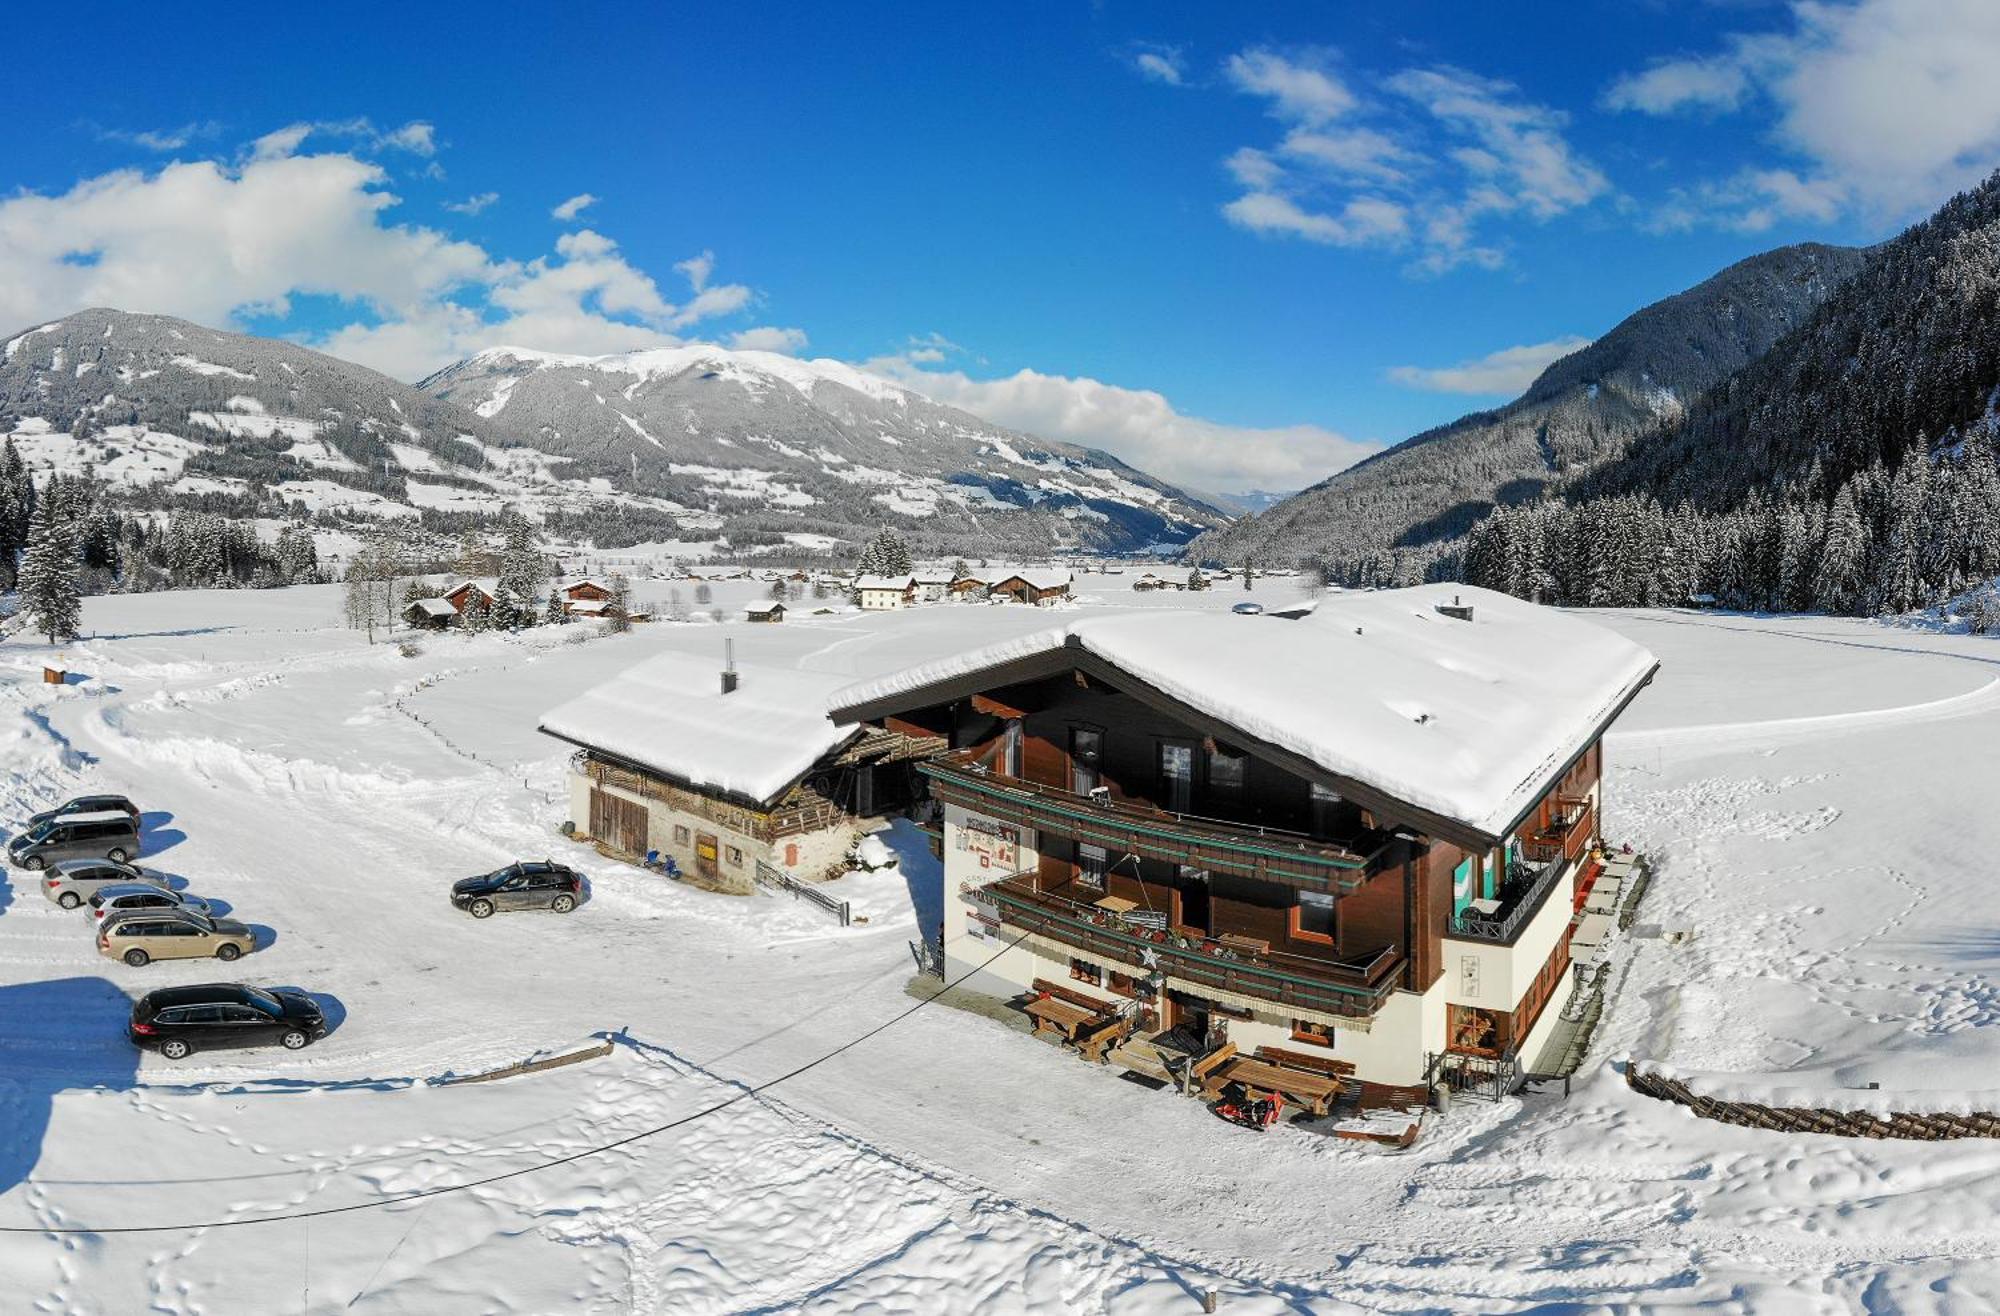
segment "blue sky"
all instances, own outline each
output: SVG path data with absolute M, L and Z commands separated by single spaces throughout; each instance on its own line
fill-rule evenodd
M 1540 363 L 1736 259 L 1789 241 L 1878 241 L 2000 162 L 2000 7 L 1980 0 L 1859 0 L 1811 5 L 1622 3 L 1500 6 L 1418 2 L 1395 5 L 1100 5 L 598 8 L 488 6 L 473 20 L 423 6 L 343 6 L 338 18 L 287 25 L 269 7 L 95 10 L 89 22 L 44 5 L 10 18 L 14 49 L 38 52 L 0 143 L 0 320 L 26 325 L 96 301 L 299 338 L 408 378 L 493 342 L 593 353 L 694 338 L 863 361 L 1001 422 L 1099 444 L 1159 473 L 1207 488 L 1299 487 L 1376 446 L 1513 394 Z

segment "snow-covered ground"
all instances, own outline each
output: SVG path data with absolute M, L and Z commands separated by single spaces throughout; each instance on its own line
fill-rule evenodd
M 1839 620 L 1658 613 L 1598 616 L 1661 656 L 1662 672 L 1609 742 L 1606 831 L 1652 852 L 1659 874 L 1621 958 L 1604 1027 L 1572 1094 L 1458 1104 L 1413 1150 L 1397 1154 L 1289 1129 L 1252 1135 L 984 1018 L 939 1006 L 907 1012 L 915 904 L 935 909 L 937 872 L 904 835 L 905 871 L 844 880 L 861 921 L 845 930 L 790 899 L 718 897 L 615 866 L 561 839 L 563 752 L 533 730 L 536 714 L 615 670 L 671 648 L 720 658 L 722 627 L 664 624 L 572 643 L 581 628 L 426 640 L 414 659 L 337 628 L 336 589 L 90 599 L 87 639 L 60 650 L 78 683 L 41 685 L 45 649 L 13 641 L 0 651 L 0 825 L 89 784 L 130 791 L 146 809 L 151 862 L 264 931 L 233 976 L 320 993 L 336 1029 L 308 1051 L 203 1054 L 179 1065 L 132 1053 L 121 1032 L 130 996 L 225 975 L 209 962 L 132 969 L 97 958 L 82 915 L 49 906 L 23 873 L 0 882 L 0 1230 L 5 1310 L 100 1312 L 812 1311 L 1193 1313 L 1211 1288 L 1227 1313 L 1633 1306 L 1773 1310 L 1972 1310 L 2000 1298 L 2000 1145 L 1859 1142 L 1722 1127 L 1630 1092 L 1605 1060 L 1628 1053 L 1758 1086 L 1902 1090 L 1925 1102 L 2000 1085 L 2000 923 L 1981 896 L 2000 823 L 1987 805 L 2000 712 L 2000 646 Z M 982 606 L 794 616 L 780 627 L 727 626 L 743 663 L 863 676 L 1051 624 L 1044 610 Z M 572 916 L 514 914 L 475 924 L 445 904 L 447 883 L 515 855 L 568 858 L 592 876 L 592 898 Z M 600 1033 L 619 1035 L 611 1057 L 497 1084 L 434 1084 Z M 1241 590 L 1161 597 L 1107 588 L 1083 607 L 1229 607 Z M 494 1181 L 400 1205 L 237 1225 L 477 1180 Z M 676 1127 L 556 1167 L 494 1179 L 682 1120 Z M 764 1093 L 747 1092 L 856 1038 L 866 1039 Z M 44 1228 L 156 1226 L 161 1232 L 52 1236 Z M 735 618 L 755 582 L 716 587 Z

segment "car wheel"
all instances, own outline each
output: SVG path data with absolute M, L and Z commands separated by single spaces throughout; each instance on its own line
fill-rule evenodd
M 576 901 L 573 895 L 565 893 L 556 896 L 551 903 L 551 909 L 558 913 L 567 913 L 575 909 Z
M 145 950 L 134 948 L 127 951 L 122 958 L 127 965 L 134 967 L 142 967 L 148 963 L 151 958 Z
M 121 847 L 111 849 L 107 854 L 107 858 L 112 861 L 118 863 L 123 863 L 127 862 L 129 855 L 127 851 Z
M 23 861 L 22 866 L 29 871 L 40 871 L 46 866 L 46 860 L 40 856 L 31 856 Z
M 486 918 L 492 915 L 496 909 L 490 900 L 480 899 L 470 903 L 469 912 L 476 918 Z
M 66 892 L 58 897 L 58 905 L 67 910 L 75 910 L 82 902 L 80 896 L 74 892 Z
M 168 1059 L 177 1060 L 185 1058 L 190 1052 L 191 1048 L 188 1042 L 174 1037 L 161 1043 L 160 1050 L 161 1054 Z
M 284 1033 L 281 1038 L 281 1043 L 287 1050 L 298 1050 L 304 1048 L 310 1040 L 304 1031 L 293 1029 Z
M 217 959 L 224 962 L 232 962 L 239 958 L 242 952 L 240 947 L 233 943 L 224 943 L 217 948 L 216 955 Z

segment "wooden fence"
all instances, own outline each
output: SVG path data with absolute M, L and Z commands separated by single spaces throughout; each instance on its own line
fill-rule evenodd
M 1878 1139 L 1941 1140 L 1974 1137 L 2000 1137 L 2000 1114 L 1986 1113 L 1952 1114 L 1879 1114 L 1818 1108 L 1774 1107 L 1746 1102 L 1720 1100 L 1696 1095 L 1681 1082 L 1645 1072 L 1635 1063 L 1626 1066 L 1627 1085 L 1643 1094 L 1682 1105 L 1701 1117 L 1725 1123 L 1780 1132 L 1798 1132 Z

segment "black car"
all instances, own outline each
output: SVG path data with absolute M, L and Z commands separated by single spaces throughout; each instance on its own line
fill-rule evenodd
M 328 1032 L 321 1006 L 305 993 L 289 989 L 268 989 L 231 984 L 206 984 L 162 989 L 148 994 L 133 1005 L 127 1036 L 138 1047 L 156 1050 L 168 1059 L 181 1059 L 194 1051 L 274 1045 L 297 1051 Z
M 116 811 L 125 813 L 136 820 L 140 814 L 138 807 L 126 796 L 114 794 L 94 794 L 76 797 L 50 809 L 33 814 L 21 830 L 25 833 L 44 822 L 74 814 L 97 813 Z
M 582 877 L 566 866 L 549 861 L 521 861 L 485 875 L 463 879 L 453 884 L 451 899 L 454 906 L 470 913 L 477 918 L 485 918 L 500 910 L 547 908 L 559 913 L 568 913 L 577 906 L 583 887 Z

